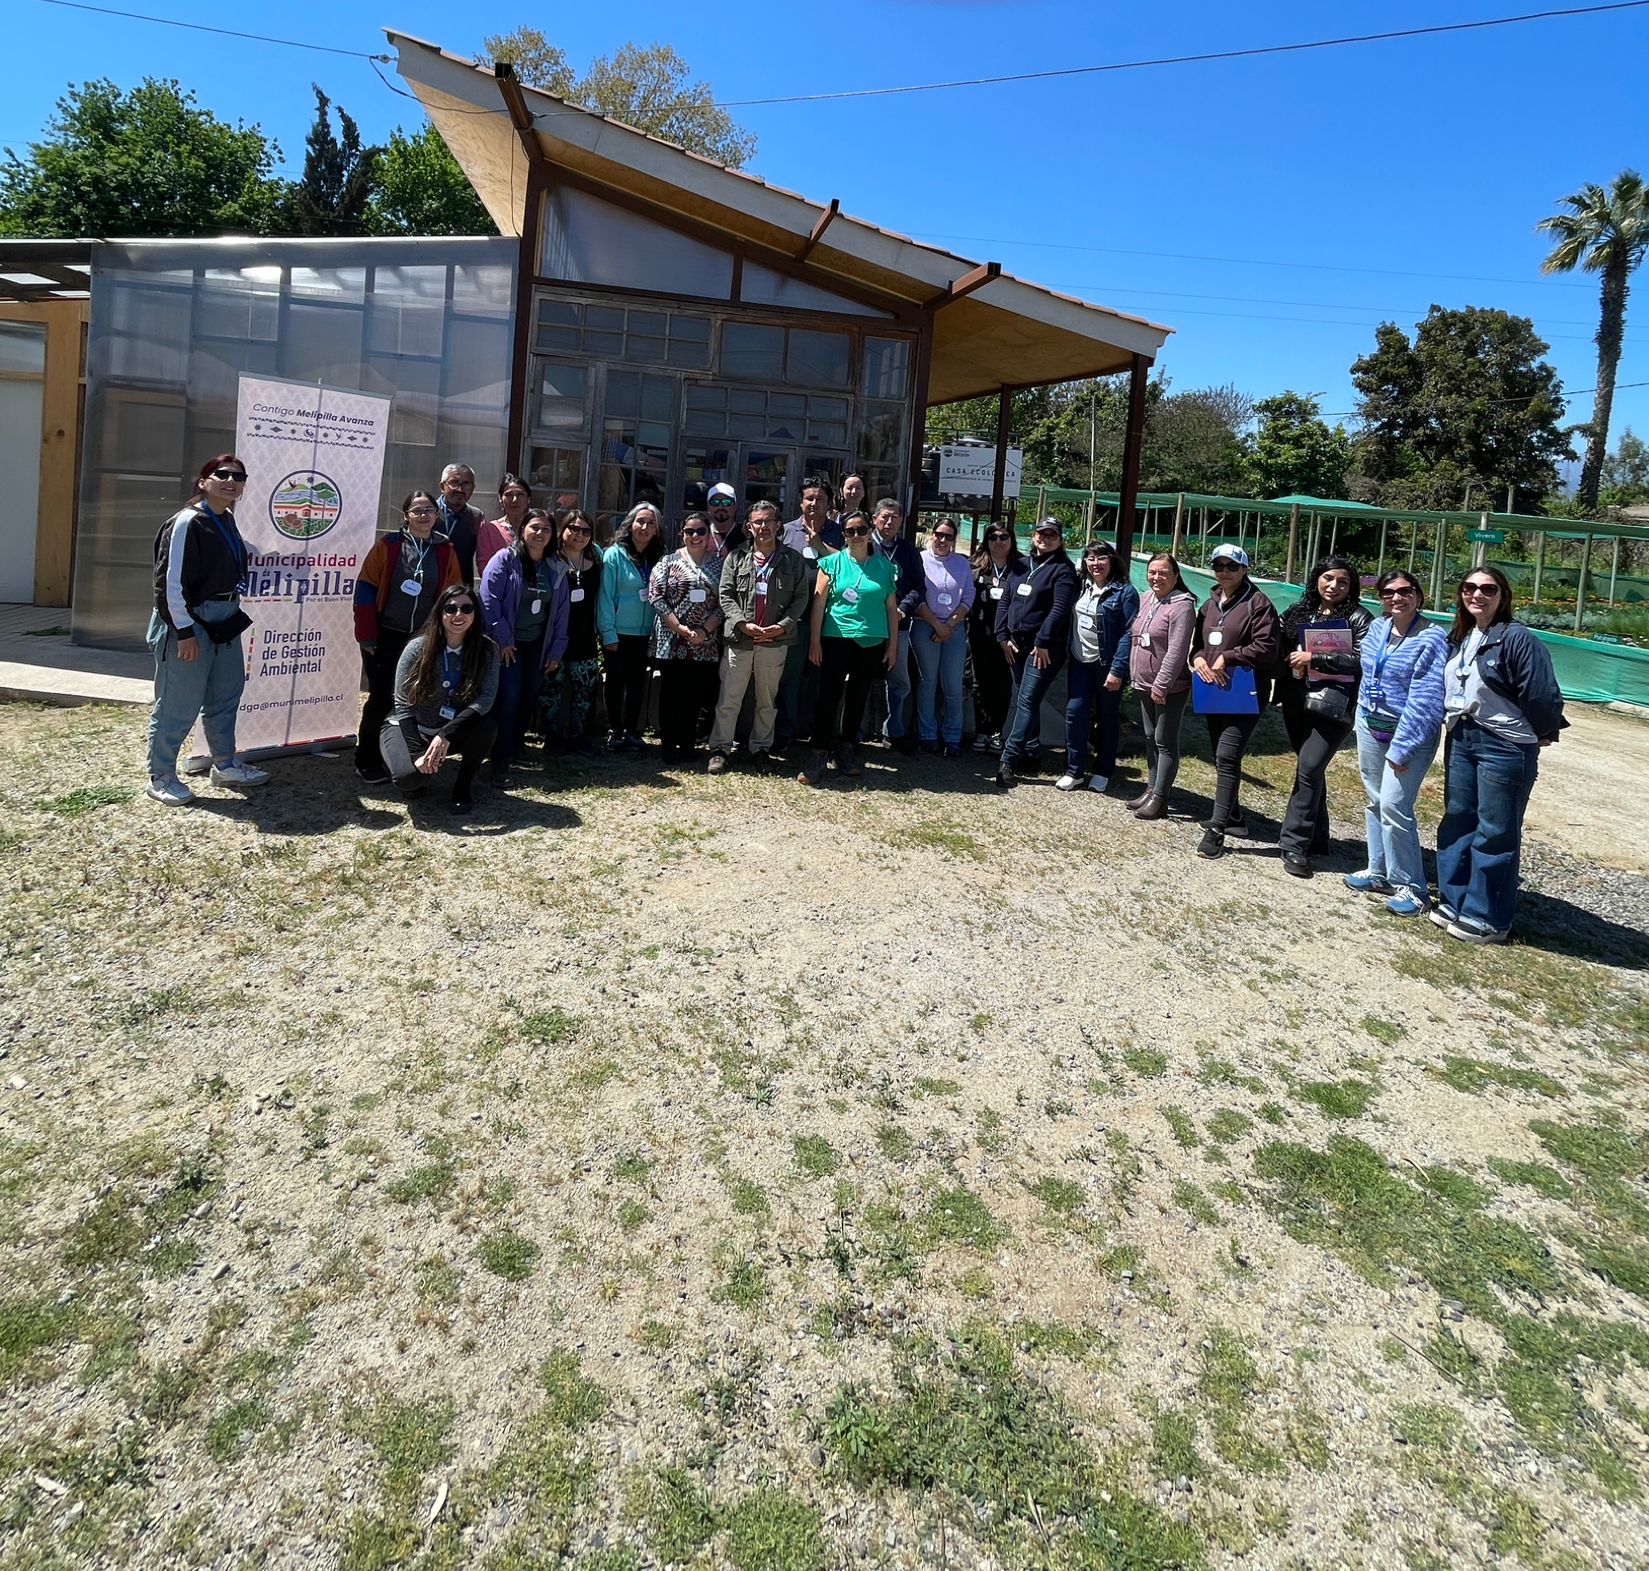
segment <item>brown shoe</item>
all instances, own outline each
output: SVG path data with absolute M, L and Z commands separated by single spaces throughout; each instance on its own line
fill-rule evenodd
M 1144 821 L 1159 820 L 1167 816 L 1167 805 L 1163 798 L 1154 793 L 1148 793 L 1134 814 L 1137 820 Z
M 1124 803 L 1126 809 L 1130 811 L 1136 811 L 1150 799 L 1153 793 L 1148 787 Z

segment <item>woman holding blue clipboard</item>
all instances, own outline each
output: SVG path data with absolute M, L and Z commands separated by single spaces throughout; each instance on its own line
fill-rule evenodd
M 1192 643 L 1193 710 L 1206 717 L 1217 779 L 1213 812 L 1196 854 L 1208 859 L 1224 855 L 1226 828 L 1242 821 L 1238 801 L 1242 762 L 1248 743 L 1270 694 L 1271 674 L 1280 646 L 1279 617 L 1271 602 L 1248 578 L 1249 557 L 1241 547 L 1222 545 L 1216 549 L 1211 564 L 1216 586 L 1200 613 Z

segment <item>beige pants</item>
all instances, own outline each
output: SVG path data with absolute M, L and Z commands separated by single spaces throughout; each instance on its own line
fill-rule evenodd
M 748 747 L 752 753 L 769 751 L 772 747 L 776 718 L 776 700 L 788 652 L 787 646 L 761 646 L 745 649 L 729 647 L 724 650 L 721 664 L 720 695 L 709 745 L 712 752 L 727 752 L 733 747 L 740 713 L 746 693 L 753 680 L 755 689 L 754 718 Z

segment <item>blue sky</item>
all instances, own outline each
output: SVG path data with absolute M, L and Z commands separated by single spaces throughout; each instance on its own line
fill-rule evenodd
M 1533 226 L 1563 193 L 1649 162 L 1649 95 L 1642 92 L 1649 9 L 1455 35 L 1266 58 L 865 100 L 735 109 L 761 142 L 750 171 L 853 214 L 1003 265 L 1021 276 L 1176 327 L 1161 361 L 1179 388 L 1230 381 L 1257 398 L 1287 388 L 1322 393 L 1325 412 L 1352 410 L 1348 369 L 1383 318 L 1411 326 L 1430 304 L 1495 306 L 1532 315 L 1569 390 L 1594 386 L 1596 289 L 1589 277 L 1544 280 L 1537 269 L 1547 247 Z M 1241 8 L 1195 0 L 1147 6 L 1090 0 L 838 0 L 826 10 L 741 0 L 696 9 L 637 0 L 620 9 L 569 6 L 554 13 L 494 0 L 459 7 L 406 0 L 371 9 L 294 0 L 275 10 L 231 10 L 200 0 L 113 0 L 131 10 L 364 50 L 383 49 L 383 23 L 465 53 L 486 34 L 531 21 L 561 43 L 576 67 L 628 40 L 671 42 L 723 100 L 966 78 L 1455 22 L 1519 11 L 1510 0 L 1288 2 Z M 16 146 L 38 134 L 66 82 L 106 75 L 127 86 L 148 74 L 178 78 L 221 116 L 258 121 L 299 164 L 316 80 L 376 139 L 422 120 L 417 106 L 388 92 L 364 62 L 13 0 L 8 27 L 13 57 L 34 63 L 12 78 L 0 117 L 0 142 Z M 1639 274 L 1619 380 L 1649 384 L 1649 268 Z M 1612 428 L 1649 433 L 1649 385 L 1618 391 Z M 1574 397 L 1569 418 L 1589 416 L 1590 397 Z

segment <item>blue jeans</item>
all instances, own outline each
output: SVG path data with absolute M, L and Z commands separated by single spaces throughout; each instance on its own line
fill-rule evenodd
M 163 778 L 176 773 L 179 753 L 199 716 L 213 761 L 224 762 L 236 755 L 236 717 L 246 675 L 243 634 L 224 644 L 214 643 L 202 624 L 225 620 L 240 607 L 235 600 L 212 602 L 192 610 L 195 628 L 196 659 L 186 662 L 179 659 L 177 635 L 153 612 L 146 637 L 155 658 L 155 699 L 148 730 L 148 767 L 151 780 Z
M 890 741 L 903 738 L 908 730 L 906 715 L 911 693 L 910 673 L 911 629 L 905 628 L 898 633 L 898 649 L 894 664 L 886 674 L 886 703 L 887 713 L 885 736 Z
M 543 641 L 542 636 L 530 643 L 516 644 L 513 663 L 500 666 L 498 686 L 493 713 L 497 728 L 491 754 L 491 766 L 494 773 L 507 771 L 520 747 L 527 726 L 536 718 L 537 705 L 544 681 L 543 660 Z
M 1104 685 L 1110 673 L 1104 662 L 1084 663 L 1073 659 L 1067 674 L 1066 737 L 1067 772 L 1079 778 L 1088 772 L 1089 743 L 1096 707 L 1098 715 L 1098 734 L 1094 752 L 1094 774 L 1108 778 L 1115 770 L 1121 727 L 1121 689 L 1109 692 Z
M 967 649 L 966 628 L 954 628 L 947 640 L 941 642 L 926 622 L 916 621 L 910 631 L 910 643 L 915 655 L 919 676 L 916 705 L 918 733 L 921 742 L 933 742 L 940 739 L 936 700 L 943 691 L 943 741 L 949 745 L 960 745 L 963 722 L 963 680 Z
M 1051 659 L 1044 669 L 1031 663 L 1032 649 L 1026 648 L 1018 654 L 1013 663 L 1016 691 L 1000 756 L 1003 764 L 1011 764 L 1040 749 L 1041 702 L 1067 658 L 1065 650 L 1057 648 L 1047 651 Z
M 1539 745 L 1510 743 L 1466 718 L 1450 733 L 1445 751 L 1445 809 L 1437 833 L 1437 866 L 1440 903 L 1457 915 L 1497 933 L 1509 931 L 1515 912 L 1524 811 L 1538 771 Z
M 1360 713 L 1356 725 L 1359 770 L 1365 791 L 1368 870 L 1400 890 L 1407 889 L 1423 902 L 1429 899 L 1420 840 L 1414 809 L 1414 805 L 1439 743 L 1436 737 L 1412 755 L 1404 772 L 1395 772 L 1387 762 L 1388 745 L 1370 736 Z

